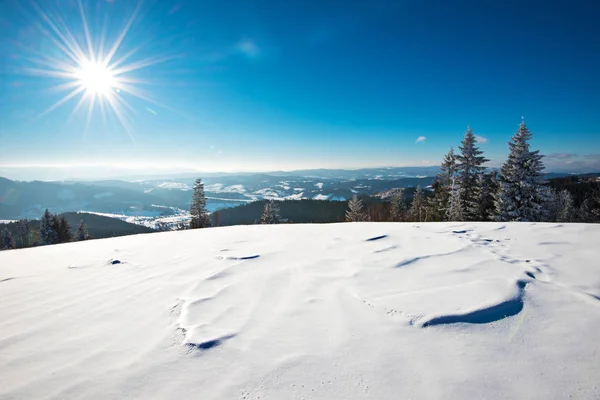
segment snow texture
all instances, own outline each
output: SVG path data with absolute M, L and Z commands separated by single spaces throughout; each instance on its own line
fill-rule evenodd
M 600 226 L 582 224 L 488 223 L 350 223 L 346 224 L 242 226 L 151 234 L 0 252 L 0 398 L 138 399 L 397 399 L 531 399 L 600 399 L 600 267 L 597 261 Z

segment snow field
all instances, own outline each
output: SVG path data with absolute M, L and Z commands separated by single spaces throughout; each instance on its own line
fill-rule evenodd
M 414 223 L 348 223 L 344 224 L 243 226 L 141 235 L 4 252 L 0 256 L 0 398 L 153 398 L 252 399 L 517 398 L 521 399 L 600 398 L 600 345 L 596 334 L 600 328 L 600 267 L 597 261 L 600 227 L 586 224 Z

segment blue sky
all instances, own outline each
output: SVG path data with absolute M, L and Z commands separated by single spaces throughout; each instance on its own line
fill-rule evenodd
M 147 0 L 140 4 L 132 0 L 81 0 L 93 51 L 97 54 L 104 37 L 104 57 L 133 15 L 132 23 L 111 61 L 128 55 L 122 66 L 144 67 L 121 74 L 143 99 L 123 90 L 117 93 L 127 128 L 108 108 L 104 119 L 99 105 L 105 92 L 93 94 L 74 112 L 80 97 L 89 87 L 49 113 L 41 114 L 71 91 L 50 90 L 54 86 L 75 81 L 73 76 L 50 76 L 42 71 L 56 70 L 55 61 L 77 66 L 56 44 L 76 41 L 86 55 L 87 43 L 78 0 L 26 1 L 0 1 L 0 50 L 4 61 L 0 68 L 0 165 L 82 165 L 159 166 L 167 168 L 234 171 L 371 166 L 437 165 L 449 147 L 458 145 L 468 124 L 481 139 L 481 146 L 495 166 L 501 163 L 507 152 L 507 142 L 524 115 L 534 137 L 533 145 L 547 155 L 548 169 L 600 168 L 600 23 L 600 3 L 591 1 L 336 1 L 205 1 Z M 88 119 L 89 98 L 96 98 Z M 106 90 L 118 90 L 114 84 Z

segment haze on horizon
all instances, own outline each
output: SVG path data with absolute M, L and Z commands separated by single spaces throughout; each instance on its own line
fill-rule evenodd
M 209 171 L 239 172 L 329 168 L 352 168 L 390 166 L 438 166 L 445 152 L 460 141 L 468 124 L 472 127 L 493 168 L 499 166 L 507 153 L 507 142 L 523 116 L 534 135 L 533 145 L 544 154 L 547 171 L 600 171 L 600 52 L 599 4 L 592 2 L 505 1 L 501 2 L 384 1 L 312 2 L 243 1 L 223 2 L 165 0 L 154 2 L 92 0 L 47 2 L 13 0 L 0 3 L 0 52 L 6 56 L 0 70 L 0 176 L 26 172 L 31 180 L 50 171 L 70 170 L 90 177 L 111 170 L 125 171 L 153 170 L 175 172 Z

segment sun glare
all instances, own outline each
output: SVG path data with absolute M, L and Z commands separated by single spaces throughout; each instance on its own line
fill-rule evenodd
M 96 96 L 109 96 L 111 91 L 115 89 L 116 83 L 113 71 L 108 67 L 102 63 L 88 61 L 75 70 L 75 76 L 78 80 L 79 85 L 86 91 L 86 94 Z
M 104 28 L 101 35 L 94 35 L 88 23 L 82 0 L 76 1 L 80 12 L 82 33 L 76 36 L 67 26 L 62 16 L 42 10 L 41 4 L 33 3 L 41 19 L 35 25 L 41 34 L 56 46 L 56 54 L 50 57 L 47 52 L 34 51 L 35 57 L 26 57 L 34 64 L 32 68 L 23 68 L 23 73 L 62 80 L 62 83 L 52 87 L 52 91 L 67 92 L 64 96 L 41 113 L 36 118 L 40 118 L 75 98 L 80 98 L 71 112 L 72 116 L 86 104 L 87 108 L 86 133 L 95 110 L 99 110 L 106 125 L 108 114 L 111 111 L 132 139 L 131 117 L 127 111 L 135 111 L 126 96 L 130 96 L 169 109 L 171 109 L 153 99 L 139 84 L 147 83 L 132 76 L 137 71 L 174 58 L 153 56 L 143 59 L 131 60 L 142 46 L 135 47 L 124 52 L 122 44 L 138 13 L 141 1 L 111 46 L 106 46 Z M 77 40 L 76 37 L 83 37 L 85 40 Z

